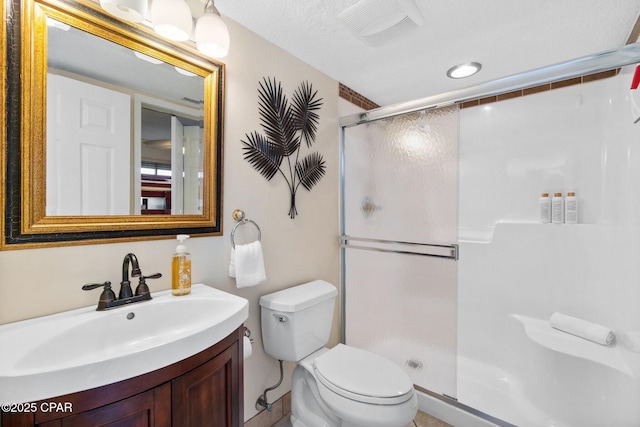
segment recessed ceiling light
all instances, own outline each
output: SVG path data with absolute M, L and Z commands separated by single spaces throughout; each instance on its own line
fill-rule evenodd
M 454 79 L 465 78 L 473 75 L 480 71 L 481 67 L 481 64 L 477 62 L 469 62 L 457 65 L 451 68 L 447 72 L 447 76 Z

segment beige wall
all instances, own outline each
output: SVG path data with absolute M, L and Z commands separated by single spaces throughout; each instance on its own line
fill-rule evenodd
M 277 361 L 262 352 L 258 300 L 260 295 L 314 279 L 324 279 L 339 287 L 338 202 L 338 83 L 233 22 L 228 21 L 231 38 L 230 54 L 224 61 L 227 65 L 224 143 L 224 194 L 223 213 L 224 235 L 220 237 L 205 237 L 190 239 L 187 244 L 192 254 L 193 283 L 204 283 L 249 299 L 250 315 L 246 324 L 252 331 L 255 339 L 253 355 L 245 362 L 245 418 L 249 419 L 257 412 L 254 407 L 257 397 L 278 379 Z M 152 292 L 170 288 L 170 261 L 176 245 L 174 240 L 155 241 L 8 251 L 0 252 L 0 324 L 96 304 L 100 291 L 83 292 L 80 287 L 85 283 L 109 280 L 116 284 L 120 282 L 122 259 L 128 251 L 136 254 L 145 273 L 161 272 L 164 278 L 149 282 Z M 301 188 L 297 196 L 298 217 L 293 220 L 288 217 L 289 191 L 281 176 L 276 176 L 269 183 L 242 158 L 241 141 L 245 134 L 255 130 L 263 132 L 259 125 L 257 87 L 262 77 L 274 77 L 282 82 L 286 94 L 291 94 L 301 81 L 310 81 L 323 99 L 318 136 L 313 150 L 319 150 L 326 160 L 327 174 L 310 193 Z M 233 280 L 227 276 L 230 248 L 229 233 L 234 224 L 231 214 L 236 207 L 244 210 L 261 227 L 267 282 L 255 288 L 237 289 Z M 275 399 L 290 390 L 290 376 L 293 364 L 288 362 L 283 385 L 269 395 L 269 400 Z M 340 340 L 339 304 L 336 304 L 331 346 Z

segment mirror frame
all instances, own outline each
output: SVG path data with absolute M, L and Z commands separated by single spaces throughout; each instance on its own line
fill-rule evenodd
M 206 58 L 197 51 L 191 42 L 187 44 L 174 43 L 160 38 L 148 26 L 125 23 L 103 12 L 99 5 L 89 0 L 12 0 L 1 5 L 4 19 L 0 27 L 4 36 L 0 42 L 3 53 L 0 86 L 6 111 L 0 120 L 3 131 L 2 139 L 3 167 L 2 186 L 4 190 L 1 249 L 14 249 L 164 238 L 177 234 L 206 235 L 222 235 L 222 226 L 223 120 L 225 65 Z M 46 190 L 46 96 L 33 96 L 46 93 L 47 49 L 47 16 L 108 40 L 185 69 L 204 78 L 204 148 L 203 213 L 198 215 L 159 215 L 47 216 L 45 212 Z

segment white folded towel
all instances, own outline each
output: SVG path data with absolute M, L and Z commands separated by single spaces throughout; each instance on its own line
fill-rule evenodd
M 591 341 L 603 345 L 608 345 L 612 344 L 615 338 L 614 332 L 610 329 L 604 326 L 600 325 L 581 319 L 555 312 L 550 318 L 549 323 L 554 328 Z
M 232 247 L 230 254 L 229 274 L 230 277 L 234 278 L 236 277 L 235 260 L 235 249 Z
M 258 285 L 266 280 L 263 255 L 262 249 L 260 241 L 256 241 L 248 244 L 236 245 L 235 249 L 232 247 L 229 269 L 229 277 L 236 277 L 236 284 L 238 288 L 248 287 Z

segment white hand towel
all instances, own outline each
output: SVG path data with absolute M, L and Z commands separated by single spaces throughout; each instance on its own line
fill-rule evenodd
M 263 255 L 261 244 L 258 240 L 248 244 L 236 245 L 235 250 L 232 250 L 232 260 L 230 264 L 230 275 L 233 266 L 235 272 L 236 284 L 238 288 L 248 287 L 258 285 L 266 280 Z
M 235 260 L 235 249 L 232 247 L 230 254 L 229 274 L 230 277 L 234 278 L 236 277 Z
M 552 315 L 549 321 L 551 326 L 554 328 L 594 342 L 603 345 L 608 345 L 612 344 L 615 338 L 614 332 L 610 329 L 604 326 L 600 325 L 581 319 L 555 312 Z

